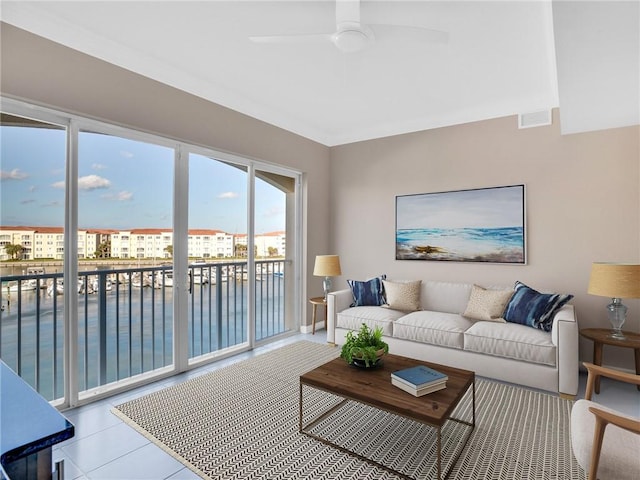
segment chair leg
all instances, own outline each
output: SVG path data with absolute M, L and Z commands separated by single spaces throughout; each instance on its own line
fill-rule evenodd
M 595 421 L 593 442 L 591 456 L 589 475 L 588 476 L 588 480 L 597 480 L 597 472 L 604 434 L 607 423 L 605 420 L 596 416 Z

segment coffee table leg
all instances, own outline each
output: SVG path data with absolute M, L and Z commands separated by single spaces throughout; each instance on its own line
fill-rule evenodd
M 441 448 L 441 441 L 442 443 L 441 434 L 441 427 L 437 427 L 437 464 L 438 480 L 442 479 L 442 475 L 441 456 L 442 455 Z
M 595 365 L 600 366 L 602 365 L 602 361 L 603 345 L 601 342 L 594 340 L 594 347 L 593 360 Z M 594 392 L 599 395 L 600 391 L 600 376 L 597 376 L 595 380 L 594 387 Z
M 303 394 L 302 389 L 303 391 L 303 387 L 302 383 L 300 383 L 299 404 L 299 432 L 301 433 L 303 429 Z

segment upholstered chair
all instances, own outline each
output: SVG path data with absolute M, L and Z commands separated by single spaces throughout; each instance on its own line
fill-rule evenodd
M 585 399 L 577 401 L 572 408 L 571 419 L 571 439 L 573 452 L 580 466 L 587 471 L 589 480 L 623 479 L 640 480 L 640 418 L 625 415 L 612 409 L 591 401 L 596 378 L 602 376 L 629 383 L 640 385 L 640 376 L 586 363 L 584 364 L 588 371 Z

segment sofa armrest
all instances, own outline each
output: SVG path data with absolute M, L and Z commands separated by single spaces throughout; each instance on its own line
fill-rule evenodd
M 353 302 L 353 297 L 350 289 L 345 289 L 328 293 L 327 298 L 327 320 L 326 324 L 327 334 L 327 343 L 335 343 L 336 314 L 350 307 Z
M 574 306 L 567 304 L 562 307 L 556 314 L 553 321 L 552 332 L 552 341 L 556 347 L 556 358 L 558 373 L 558 392 L 566 396 L 575 396 L 578 390 L 579 372 L 579 331 Z

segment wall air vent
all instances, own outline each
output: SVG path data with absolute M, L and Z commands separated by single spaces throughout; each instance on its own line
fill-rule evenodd
M 518 114 L 518 128 L 520 129 L 543 126 L 550 125 L 552 124 L 552 114 L 551 110 L 545 110 L 541 111 L 522 114 Z

